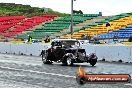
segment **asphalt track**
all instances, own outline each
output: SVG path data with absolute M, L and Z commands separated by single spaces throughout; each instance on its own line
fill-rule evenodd
M 89 84 L 81 85 L 77 84 L 75 77 L 79 66 L 82 65 L 82 66 L 86 71 L 88 73 L 99 74 L 97 73 L 104 74 L 128 74 L 132 75 L 132 64 L 113 63 L 105 62 L 98 62 L 95 67 L 90 66 L 90 64 L 89 63 L 77 64 L 71 67 L 69 66 L 62 66 L 61 63 L 55 63 L 52 65 L 47 65 L 42 63 L 41 58 L 42 57 L 26 56 L 10 55 L 4 54 L 0 54 L 0 88 L 132 88 L 132 83 L 118 84 Z

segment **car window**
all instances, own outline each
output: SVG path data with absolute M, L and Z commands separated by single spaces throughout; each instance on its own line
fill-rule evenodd
M 61 42 L 65 45 L 79 45 L 79 42 L 77 41 L 70 41 L 66 40 L 68 41 L 63 41 Z

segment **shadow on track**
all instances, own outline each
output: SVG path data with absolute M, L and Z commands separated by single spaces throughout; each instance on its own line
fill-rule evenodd
M 82 64 L 76 63 L 71 66 L 67 66 L 60 63 L 54 63 L 52 64 L 42 64 L 42 66 L 53 66 L 54 68 L 54 66 L 67 67 L 79 67 L 79 66 L 91 68 L 95 68 L 97 66 L 92 66 L 89 64 Z

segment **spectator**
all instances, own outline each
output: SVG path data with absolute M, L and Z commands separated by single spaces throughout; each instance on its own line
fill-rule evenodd
M 130 42 L 132 42 L 132 35 L 131 35 L 128 40 Z
M 9 42 L 9 40 L 6 36 L 5 42 Z
M 46 36 L 45 41 L 44 39 L 45 43 L 49 43 L 50 41 L 50 40 L 49 36 Z
M 88 40 L 91 40 L 91 36 L 89 34 L 87 37 Z
M 85 34 L 84 33 L 81 37 L 82 40 L 89 40 L 89 36 L 88 36 Z
M 108 33 L 110 28 L 110 23 L 106 23 L 107 31 Z
M 84 38 L 84 39 L 88 39 L 86 38 L 88 37 L 85 33 Z
M 99 43 L 99 39 L 96 35 L 93 39 L 93 43 L 95 44 L 99 44 L 100 42 Z
M 86 35 L 82 34 L 84 35 L 81 35 L 81 39 L 82 38 Z
M 115 34 L 113 38 L 113 40 L 117 40 L 118 38 L 118 34 Z
M 110 25 L 110 23 L 106 23 L 106 27 L 109 27 Z
M 28 36 L 28 43 L 31 44 L 32 42 L 32 38 L 29 34 Z
M 53 41 L 51 44 L 51 48 L 53 48 L 62 47 L 63 45 L 61 41 Z

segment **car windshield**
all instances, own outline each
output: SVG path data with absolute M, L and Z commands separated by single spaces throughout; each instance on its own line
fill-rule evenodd
M 69 40 L 66 40 L 62 41 L 62 44 L 65 45 L 79 45 L 79 41 L 77 41 L 71 40 L 73 41 Z

